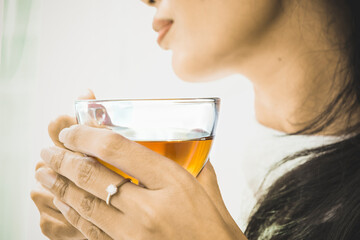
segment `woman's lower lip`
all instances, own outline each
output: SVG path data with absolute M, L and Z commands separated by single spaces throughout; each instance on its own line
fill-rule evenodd
M 167 33 L 170 29 L 173 23 L 169 23 L 169 24 L 162 28 L 159 32 L 159 34 L 157 40 L 157 41 L 159 45 Z

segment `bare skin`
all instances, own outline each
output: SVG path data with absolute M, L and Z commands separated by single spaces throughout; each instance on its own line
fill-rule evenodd
M 195 82 L 212 80 L 234 74 L 239 74 L 247 76 L 254 85 L 255 97 L 255 108 L 257 120 L 262 124 L 271 128 L 288 133 L 300 130 L 312 119 L 322 111 L 325 105 L 330 102 L 344 81 L 344 76 L 339 74 L 335 80 L 334 75 L 338 62 L 345 55 L 338 50 L 338 44 L 344 40 L 346 26 L 337 20 L 329 26 L 329 19 L 335 14 L 327 9 L 328 4 L 323 0 L 309 1 L 260 0 L 253 1 L 245 0 L 230 0 L 224 1 L 206 0 L 160 0 L 150 6 L 157 7 L 156 17 L 172 19 L 174 23 L 168 34 L 160 45 L 165 49 L 170 49 L 173 53 L 173 67 L 176 74 L 185 81 Z M 329 135 L 335 133 L 344 127 L 344 119 L 340 119 L 320 134 Z M 342 67 L 348 63 L 343 61 Z
M 64 206 L 55 196 L 64 200 L 55 190 L 44 186 L 43 190 L 34 190 L 30 193 L 32 198 L 38 208 L 41 215 L 41 219 L 40 226 L 43 233 L 51 239 L 111 239 L 110 237 L 85 218 L 78 215 L 76 211 L 72 209 L 65 212 L 58 210 L 57 206 Z M 241 239 L 242 233 L 227 210 L 221 196 L 217 181 L 215 172 L 209 160 L 208 163 L 196 179 L 198 183 L 206 193 L 206 197 L 211 200 L 210 205 L 215 205 L 216 211 L 221 217 L 219 219 L 225 223 L 226 229 L 224 233 L 218 232 L 221 239 L 227 239 L 225 236 L 229 235 L 229 239 Z M 55 168 L 60 164 L 56 161 L 65 161 L 57 158 L 63 154 L 56 153 L 65 149 L 64 144 L 59 139 L 59 134 L 64 128 L 68 128 L 76 124 L 76 120 L 72 117 L 68 116 L 62 116 L 49 124 L 48 130 L 51 138 L 57 148 L 51 148 L 44 150 L 52 152 L 55 150 L 54 157 L 46 156 L 42 154 L 44 161 L 39 162 L 36 168 L 36 175 L 39 181 L 42 182 L 41 174 L 45 172 L 47 173 L 56 174 L 51 168 Z M 92 162 L 91 165 L 99 165 L 95 169 L 101 168 L 102 180 L 107 175 L 112 176 L 116 175 L 114 182 L 118 182 L 120 177 L 105 168 L 96 162 Z M 68 168 L 62 168 L 62 173 L 65 177 L 73 168 L 74 160 L 79 161 L 80 154 L 75 154 L 65 160 L 73 161 L 73 163 L 67 165 Z M 90 92 L 86 95 L 79 98 L 83 99 L 95 99 L 94 93 Z M 95 190 L 104 198 L 104 189 L 102 185 Z M 83 195 L 78 195 L 71 193 L 74 199 L 85 199 Z M 138 196 L 137 199 L 145 199 L 147 204 L 150 198 L 146 197 Z M 134 232 L 138 233 L 140 227 L 133 225 Z M 122 239 L 121 236 L 113 235 L 114 239 Z M 94 234 L 94 230 L 99 235 L 95 237 L 89 235 Z M 111 221 L 115 221 L 115 218 L 108 214 Z M 82 219 L 75 222 L 74 217 Z M 76 172 L 72 177 L 77 179 Z M 133 236 L 129 239 L 138 239 Z M 173 216 L 180 216 L 180 214 L 174 214 Z M 187 223 L 197 225 L 190 221 Z M 179 196 L 174 196 L 177 200 Z M 116 232 L 118 228 L 114 226 Z M 110 184 L 106 181 L 105 185 Z M 52 158 L 50 162 L 48 158 Z M 200 191 L 197 188 L 196 192 Z M 175 204 L 172 201 L 171 205 Z M 136 236 L 141 238 L 141 235 Z M 156 239 L 162 239 L 157 237 Z
M 172 161 L 116 134 L 109 130 L 74 125 L 73 127 L 62 131 L 59 138 L 71 151 L 56 147 L 44 149 L 41 155 L 47 166 L 39 168 L 36 173 L 36 179 L 56 196 L 54 203 L 68 221 L 76 227 L 89 239 L 245 239 L 228 212 L 222 200 L 216 180 L 216 175 L 210 163 L 207 164 L 196 180 L 186 170 Z M 126 171 L 137 178 L 144 184 L 144 188 L 131 183 L 127 183 L 121 187 L 121 194 L 115 195 L 112 199 L 112 206 L 108 206 L 104 201 L 107 195 L 104 189 L 111 183 L 120 183 L 123 178 L 99 164 L 92 158 L 81 156 L 74 152 L 82 152 L 103 159 L 117 167 Z M 154 169 L 167 169 L 157 175 L 153 175 Z M 112 139 L 111 143 L 105 139 Z
M 56 207 L 53 202 L 54 200 L 54 195 L 49 191 L 44 188 L 41 189 L 33 189 L 31 192 L 31 197 L 38 209 L 40 213 L 40 226 L 43 234 L 53 240 L 57 239 L 61 240 L 62 239 L 66 240 L 69 239 L 86 239 L 82 233 L 68 222 L 62 214 Z M 54 145 L 59 147 L 64 148 L 63 144 L 59 141 L 58 136 L 62 129 L 70 127 L 76 124 L 76 118 L 67 116 L 62 116 L 57 119 L 49 124 L 48 129 L 48 133 L 54 144 Z M 93 92 L 89 91 L 88 93 L 84 95 L 79 97 L 79 99 L 95 99 L 95 96 Z M 46 166 L 46 162 L 40 161 L 36 167 L 36 171 L 40 168 Z
M 164 159 L 133 143 L 112 135 L 104 129 L 76 127 L 63 131 L 59 141 L 58 136 L 61 130 L 73 124 L 69 119 L 60 118 L 51 125 L 49 132 L 57 148 L 48 148 L 43 151 L 42 157 L 45 163 L 40 164 L 35 177 L 55 196 L 54 204 L 51 203 L 52 196 L 44 192 L 33 193 L 32 196 L 39 209 L 42 219 L 42 231 L 51 239 L 207 239 L 246 239 L 229 214 L 224 204 L 217 183 L 215 173 L 209 162 L 197 179 L 189 178 L 185 170 L 160 159 Z M 173 51 L 173 67 L 176 74 L 185 81 L 206 81 L 213 80 L 233 74 L 242 74 L 248 77 L 254 85 L 256 118 L 259 122 L 268 127 L 289 133 L 298 131 L 310 120 L 321 112 L 325 105 L 332 99 L 342 82 L 343 76 L 333 77 L 339 59 L 345 56 L 335 48 L 342 41 L 339 37 L 347 34 L 339 34 L 341 23 L 328 25 L 329 12 L 324 1 L 251 0 L 158 0 L 153 3 L 143 0 L 147 4 L 157 8 L 156 17 L 173 21 L 173 26 L 160 44 L 163 48 Z M 106 180 L 121 180 L 121 178 L 95 162 L 74 152 L 88 153 L 116 165 L 120 159 L 120 169 L 126 169 L 145 182 L 145 190 L 128 182 L 121 188 L 125 191 L 114 199 L 113 207 L 104 206 L 104 189 L 110 182 Z M 162 172 L 166 175 L 154 177 L 145 169 L 121 159 L 129 155 L 132 151 L 137 153 L 134 162 L 148 160 L 148 167 L 154 172 Z M 89 168 L 97 176 L 103 176 L 98 184 L 85 184 L 78 179 L 81 172 Z M 328 135 L 335 134 L 344 127 L 343 119 L 339 119 L 319 134 Z M 97 208 L 90 204 L 91 214 L 83 209 L 85 200 L 90 198 Z M 122 155 L 111 156 L 114 146 L 121 148 Z M 62 229 L 63 238 L 53 229 Z M 115 226 L 112 222 L 124 223 Z M 103 149 L 97 147 L 107 143 Z M 166 167 L 167 171 L 158 171 Z M 200 218 L 193 218 L 194 214 Z

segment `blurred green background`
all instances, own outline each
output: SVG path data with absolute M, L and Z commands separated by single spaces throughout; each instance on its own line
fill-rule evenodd
M 3 0 L 1 3 L 1 52 L 0 75 L 0 170 L 0 239 L 25 239 L 26 229 L 28 225 L 27 208 L 29 193 L 28 169 L 32 166 L 32 162 L 28 161 L 29 157 L 32 153 L 33 149 L 33 139 L 31 139 L 32 123 L 31 117 L 33 105 L 32 101 L 35 90 L 34 82 L 36 81 L 35 77 L 36 39 L 36 11 L 32 11 L 37 7 L 37 0 Z

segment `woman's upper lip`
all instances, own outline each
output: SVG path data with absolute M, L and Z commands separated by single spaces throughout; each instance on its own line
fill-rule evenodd
M 155 32 L 158 32 L 165 27 L 166 27 L 174 22 L 172 21 L 174 20 L 166 19 L 162 19 L 154 18 L 153 24 L 152 25 Z

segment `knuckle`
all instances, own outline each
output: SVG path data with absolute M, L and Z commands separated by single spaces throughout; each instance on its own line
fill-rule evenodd
M 191 201 L 193 198 L 193 196 L 197 195 L 201 190 L 198 185 L 191 183 L 187 184 L 180 184 L 174 187 L 168 191 L 168 198 L 171 199 L 175 199 L 180 197 L 180 195 L 182 199 L 186 199 L 187 201 Z
M 94 196 L 89 194 L 90 195 L 86 195 L 81 201 L 80 206 L 80 211 L 83 216 L 88 219 L 91 219 L 92 215 L 94 211 L 94 210 L 99 203 L 100 205 L 100 200 Z
M 71 224 L 73 226 L 76 228 L 78 228 L 80 225 L 81 216 L 74 211 L 72 210 L 71 210 L 67 213 L 66 217 L 67 219 Z
M 186 179 L 189 181 L 184 180 L 180 185 L 179 183 L 178 187 L 183 191 L 184 191 L 192 193 L 197 191 L 199 186 L 201 185 L 197 184 L 198 183 L 192 180 L 194 179 L 188 180 L 190 179 Z
M 57 176 L 57 178 L 53 187 L 53 190 L 57 193 L 60 198 L 60 199 L 64 199 L 69 187 L 69 181 L 64 178 L 65 177 Z
M 99 171 L 99 165 L 95 159 L 91 158 L 82 158 L 79 162 L 77 172 L 76 182 L 80 187 L 84 187 L 88 186 L 92 184 L 96 181 L 96 176 L 98 175 Z
M 161 214 L 159 210 L 156 206 L 148 204 L 145 204 L 144 207 L 146 209 L 144 209 L 142 221 L 143 221 L 143 227 L 146 229 L 148 233 L 152 233 L 156 232 L 159 228 L 158 225 L 161 219 Z
M 187 173 L 173 174 L 173 175 L 171 178 L 171 179 L 173 182 L 172 187 L 173 185 L 175 189 L 179 188 L 181 190 L 187 190 L 191 189 L 195 187 L 195 182 L 193 176 L 189 174 L 186 172 Z
M 104 157 L 110 156 L 116 153 L 122 152 L 121 151 L 122 148 L 123 150 L 126 146 L 126 142 L 122 136 L 118 134 L 110 132 L 105 138 L 105 139 L 101 145 L 99 145 L 99 156 Z
M 89 227 L 87 231 L 87 236 L 89 239 L 90 240 L 96 240 L 100 239 L 101 233 L 100 229 L 93 225 Z
M 65 157 L 65 151 L 61 151 L 63 150 L 59 151 L 54 151 L 52 155 L 51 156 L 50 161 L 50 165 L 54 170 L 58 172 L 60 169 L 62 164 Z

